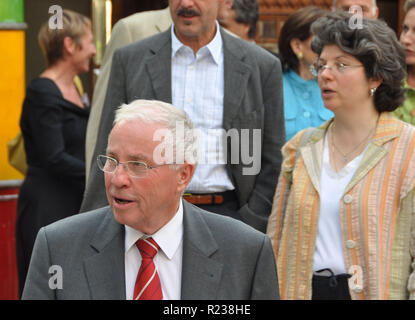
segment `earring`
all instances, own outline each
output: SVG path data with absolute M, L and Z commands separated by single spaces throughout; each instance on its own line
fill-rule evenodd
M 370 91 L 370 96 L 374 96 L 375 92 L 376 92 L 377 88 L 371 88 Z
M 299 60 L 303 59 L 303 53 L 301 52 L 300 51 L 297 55 L 297 57 Z

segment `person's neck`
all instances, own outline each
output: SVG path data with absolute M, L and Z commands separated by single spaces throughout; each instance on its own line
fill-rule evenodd
M 208 44 L 212 41 L 216 34 L 216 21 L 214 25 L 210 30 L 210 31 L 203 34 L 199 36 L 192 37 L 188 37 L 180 34 L 174 29 L 175 34 L 178 40 L 183 44 L 191 48 L 195 55 L 200 49 Z
M 414 88 L 415 88 L 415 65 L 411 66 L 408 66 L 407 69 L 407 81 L 408 85 Z
M 336 114 L 333 120 L 333 124 L 335 128 L 334 133 L 337 141 L 347 148 L 344 150 L 352 149 L 350 148 L 359 142 L 371 132 L 374 134 L 374 129 L 376 128 L 378 120 L 380 115 L 374 107 L 373 109 L 363 112 L 354 113 L 346 111 L 342 113 L 336 113 Z
M 51 79 L 55 82 L 60 84 L 63 86 L 71 86 L 73 85 L 73 81 L 77 73 L 70 65 L 64 61 L 60 61 L 49 67 L 39 76 L 44 77 L 46 77 Z

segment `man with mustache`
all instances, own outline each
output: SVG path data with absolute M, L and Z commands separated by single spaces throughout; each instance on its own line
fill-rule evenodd
M 86 170 L 86 177 L 88 178 L 91 163 L 93 155 L 95 145 L 97 138 L 101 114 L 105 98 L 112 63 L 112 57 L 115 50 L 121 47 L 167 30 L 171 26 L 172 22 L 169 6 L 164 9 L 139 12 L 119 20 L 113 27 L 110 40 L 107 44 L 97 80 L 95 84 L 91 110 L 86 135 L 86 148 L 85 152 Z M 223 26 L 222 21 L 229 20 L 231 13 L 231 9 L 233 0 L 225 0 L 220 6 L 218 13 L 218 21 Z M 244 24 L 238 22 L 235 26 L 228 29 L 233 35 L 242 36 L 235 31 L 234 28 L 243 26 Z M 228 26 L 223 27 L 228 28 Z
M 281 148 L 285 140 L 282 94 L 281 66 L 279 60 L 261 48 L 226 34 L 216 21 L 218 10 L 225 0 L 169 0 L 169 6 L 174 25 L 165 32 L 121 48 L 114 53 L 109 83 L 93 159 L 105 152 L 106 142 L 114 117 L 114 109 L 122 103 L 128 103 L 135 99 L 156 99 L 170 103 L 187 112 L 200 132 L 200 140 L 205 142 L 205 162 L 200 164 L 185 192 L 184 199 L 204 209 L 238 219 L 261 231 L 265 231 L 281 163 Z M 92 210 L 106 205 L 103 176 L 98 174 L 97 166 L 93 161 L 81 211 Z M 219 139 L 211 134 L 212 130 L 221 131 L 228 135 L 228 139 Z M 219 159 L 212 163 L 210 159 Z

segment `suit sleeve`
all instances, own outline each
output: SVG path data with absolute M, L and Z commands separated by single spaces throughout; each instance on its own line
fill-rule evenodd
M 264 236 L 263 241 L 262 247 L 258 256 L 255 273 L 254 275 L 250 299 L 255 300 L 276 300 L 280 299 L 279 293 L 278 280 L 275 261 L 270 241 L 268 237 Z
M 41 228 L 38 234 L 35 242 L 31 260 L 25 284 L 22 295 L 22 300 L 52 300 L 56 299 L 55 290 L 58 289 L 53 289 L 54 281 L 55 280 L 50 278 L 54 275 L 48 273 L 52 265 L 50 258 L 49 249 L 45 231 L 45 229 Z M 49 283 L 50 279 L 52 283 L 52 289 L 50 288 Z
M 261 169 L 255 181 L 255 185 L 247 204 L 240 209 L 241 216 L 243 217 L 245 222 L 262 232 L 266 232 L 268 217 L 271 211 L 272 201 L 282 162 L 281 148 L 285 142 L 285 126 L 283 104 L 282 75 L 281 66 L 279 60 L 272 58 L 273 64 L 267 69 L 269 70 L 262 83 L 264 108 L 263 131 L 261 153 Z
M 103 106 L 101 120 L 99 126 L 98 134 L 94 152 L 92 158 L 91 167 L 80 212 L 84 212 L 105 206 L 108 204 L 105 191 L 104 176 L 102 172 L 99 169 L 95 160 L 99 154 L 106 154 L 106 150 L 108 137 L 111 130 L 115 114 L 115 110 L 122 104 L 127 102 L 124 67 L 119 56 L 119 50 L 114 53 L 105 102 Z

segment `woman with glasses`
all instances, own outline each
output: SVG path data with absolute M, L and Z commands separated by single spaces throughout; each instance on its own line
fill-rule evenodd
M 43 24 L 38 35 L 39 43 L 46 59 L 47 67 L 38 77 L 32 80 L 27 89 L 20 121 L 28 164 L 28 171 L 19 195 L 16 228 L 16 243 L 20 293 L 22 292 L 36 235 L 41 227 L 79 212 L 85 185 L 85 140 L 86 128 L 89 115 L 89 107 L 74 84 L 74 77 L 89 70 L 90 60 L 97 53 L 94 45 L 90 19 L 78 13 L 68 10 L 62 10 L 62 28 L 56 29 L 49 27 L 48 21 Z
M 402 106 L 395 110 L 394 113 L 398 118 L 415 126 L 415 0 L 407 0 L 404 6 L 405 15 L 400 40 L 405 49 L 407 70 L 407 77 L 404 85 L 407 90 L 405 101 Z
M 312 71 L 313 64 L 318 57 L 311 49 L 311 41 L 313 37 L 310 30 L 311 24 L 319 18 L 325 15 L 326 11 L 320 8 L 313 6 L 308 6 L 297 11 L 289 17 L 282 27 L 279 39 L 279 56 L 284 71 L 283 76 L 284 112 L 285 119 L 286 139 L 289 140 L 299 131 L 311 126 L 316 127 L 333 116 L 332 112 L 324 107 L 317 81 Z
M 402 299 L 415 298 L 415 232 L 415 128 L 389 114 L 404 101 L 404 91 L 401 85 L 404 77 L 405 54 L 393 31 L 382 21 L 364 18 L 360 27 L 352 23 L 348 13 L 332 13 L 314 22 L 311 29 L 315 37 L 312 42 L 312 49 L 318 56 L 315 68 L 325 107 L 334 112 L 334 117 L 319 127 L 301 131 L 282 148 L 284 158 L 267 231 L 272 240 L 277 263 L 280 291 L 282 299 Z

